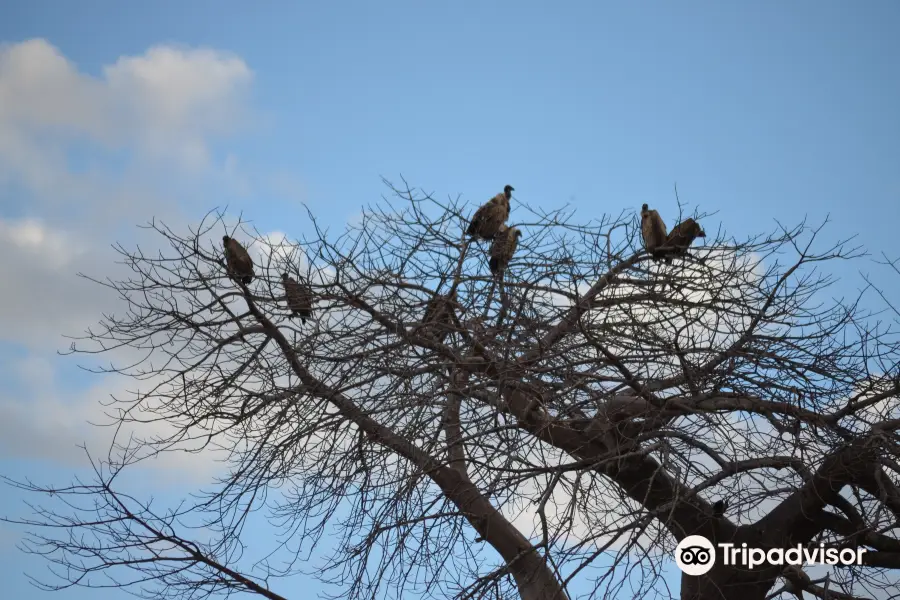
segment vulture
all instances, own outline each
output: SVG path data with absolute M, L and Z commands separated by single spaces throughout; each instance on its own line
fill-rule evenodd
M 713 513 L 714 517 L 719 518 L 723 516 L 728 507 L 728 500 L 720 499 L 713 504 Z
M 799 600 L 804 600 L 803 591 L 810 587 L 812 582 L 808 574 L 805 573 L 799 565 L 786 565 L 782 571 L 783 576 L 790 585 L 786 591 L 792 592 Z
M 292 316 L 300 316 L 302 322 L 305 323 L 307 318 L 311 317 L 312 311 L 313 295 L 310 286 L 304 281 L 299 283 L 287 273 L 282 273 L 282 280 L 287 300 L 288 307 L 292 312 Z
M 503 192 L 498 194 L 478 209 L 473 216 L 466 234 L 488 240 L 493 240 L 496 235 L 509 217 L 511 192 L 515 190 L 512 186 L 506 185 Z
M 642 205 L 641 214 L 641 228 L 645 249 L 652 253 L 654 257 L 658 256 L 657 249 L 666 243 L 667 235 L 665 224 L 656 210 L 649 210 L 647 203 Z
M 514 254 L 518 243 L 518 239 L 522 234 L 518 228 L 514 227 L 505 227 L 496 234 L 491 250 L 491 256 L 489 264 L 492 274 L 496 275 L 501 272 L 504 271 Z
M 433 339 L 442 343 L 450 331 L 447 329 L 453 324 L 454 316 L 454 306 L 456 299 L 456 291 L 454 288 L 449 295 L 436 295 L 429 300 L 422 323 L 422 327 L 430 329 L 429 336 Z
M 684 221 L 676 225 L 668 236 L 665 244 L 669 249 L 670 253 L 676 255 L 684 255 L 694 240 L 699 237 L 707 236 L 698 223 L 693 218 L 689 218 Z
M 224 251 L 228 273 L 230 277 L 240 280 L 243 284 L 250 284 L 254 275 L 252 260 L 246 249 L 236 240 L 226 235 L 223 237 Z

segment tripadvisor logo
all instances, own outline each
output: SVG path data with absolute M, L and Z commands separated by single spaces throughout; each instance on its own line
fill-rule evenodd
M 786 549 L 782 548 L 765 549 L 748 547 L 746 543 L 737 546 L 731 543 L 719 543 L 717 549 L 706 537 L 694 535 L 684 538 L 677 546 L 675 552 L 676 564 L 683 573 L 694 576 L 704 575 L 711 570 L 719 557 L 723 565 L 746 567 L 750 569 L 762 565 L 782 566 L 787 565 L 842 565 L 846 566 L 862 564 L 862 556 L 867 550 L 863 548 L 853 549 L 827 548 L 823 545 L 811 548 L 800 545 Z
M 715 548 L 709 540 L 702 536 L 695 536 L 685 537 L 677 546 L 675 552 L 675 559 L 677 565 L 684 574 L 695 576 L 704 575 L 712 569 L 716 560 Z

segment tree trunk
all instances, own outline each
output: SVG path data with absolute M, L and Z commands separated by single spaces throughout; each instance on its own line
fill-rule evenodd
M 682 574 L 681 585 L 681 600 L 764 600 L 779 574 L 781 569 L 774 567 L 758 567 L 751 571 L 744 567 L 717 565 L 708 573 L 699 577 Z
M 569 600 L 560 584 L 547 568 L 543 565 L 533 573 L 527 572 L 527 568 L 523 565 L 512 570 L 520 596 L 522 600 Z
M 515 581 L 522 600 L 568 600 L 561 584 L 544 558 L 532 545 L 527 538 L 495 508 L 468 479 L 466 475 L 454 469 L 445 469 L 432 475 L 434 481 L 444 489 L 448 496 L 466 517 L 469 522 L 482 538 L 492 546 L 505 561 L 509 572 Z

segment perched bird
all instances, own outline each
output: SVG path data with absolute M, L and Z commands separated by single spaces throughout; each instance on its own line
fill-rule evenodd
M 693 218 L 689 218 L 684 221 L 676 225 L 668 236 L 665 245 L 671 255 L 684 255 L 695 239 L 699 237 L 703 238 L 707 236 L 698 223 Z
M 723 516 L 725 512 L 728 508 L 728 504 L 727 500 L 721 499 L 713 503 L 713 517 L 719 518 Z
M 282 280 L 285 291 L 288 306 L 294 316 L 300 316 L 303 323 L 305 323 L 307 318 L 311 317 L 312 311 L 313 295 L 310 286 L 304 281 L 298 282 L 286 273 L 282 273 Z
M 493 242 L 491 250 L 491 256 L 489 264 L 492 274 L 496 275 L 504 270 L 512 258 L 517 247 L 519 237 L 523 234 L 517 227 L 503 227 L 496 235 Z
M 492 240 L 509 217 L 511 192 L 515 190 L 512 186 L 506 185 L 503 192 L 498 194 L 478 209 L 473 216 L 467 231 L 468 235 L 479 237 L 486 240 Z
M 791 592 L 800 600 L 804 600 L 803 591 L 808 589 L 812 583 L 811 578 L 802 569 L 799 565 L 786 565 L 782 571 L 782 575 L 788 584 L 785 590 Z
M 454 288 L 448 295 L 436 295 L 429 300 L 422 323 L 422 327 L 426 329 L 426 333 L 433 339 L 442 343 L 449 333 L 449 329 L 453 324 L 455 313 L 456 291 Z
M 666 226 L 656 210 L 649 210 L 647 203 L 642 205 L 641 214 L 641 230 L 645 248 L 655 256 L 656 258 L 658 254 L 657 250 L 665 244 L 667 236 Z
M 236 240 L 226 235 L 223 236 L 224 252 L 229 276 L 240 281 L 245 284 L 251 283 L 254 275 L 252 260 L 246 249 Z

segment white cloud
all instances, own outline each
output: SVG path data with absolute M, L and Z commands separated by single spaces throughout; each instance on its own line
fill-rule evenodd
M 114 292 L 76 276 L 79 271 L 96 279 L 119 278 L 128 267 L 114 264 L 118 256 L 108 247 L 126 232 L 128 248 L 144 242 L 146 235 L 133 226 L 157 216 L 176 228 L 183 222 L 184 189 L 202 193 L 212 183 L 240 183 L 243 193 L 249 193 L 249 182 L 235 153 L 228 153 L 221 166 L 212 160 L 211 144 L 254 123 L 246 99 L 254 74 L 241 58 L 218 50 L 167 45 L 156 46 L 137 56 L 119 56 L 95 75 L 82 71 L 45 39 L 34 39 L 0 46 L 0 258 L 0 280 L 11 284 L 0 298 L 0 350 L 17 357 L 2 370 L 10 385 L 0 392 L 0 456 L 39 457 L 55 461 L 84 463 L 76 446 L 86 442 L 94 451 L 104 451 L 112 430 L 89 426 L 87 422 L 107 422 L 101 403 L 131 383 L 121 378 L 95 376 L 87 389 L 61 374 L 60 367 L 85 361 L 54 355 L 69 344 L 61 335 L 78 334 L 121 305 Z M 195 473 L 209 469 L 209 456 L 187 461 L 182 453 L 152 463 L 157 466 Z M 103 358 L 121 361 L 123 353 Z
M 15 293 L 4 293 L 0 299 L 0 342 L 11 342 L 33 348 L 58 349 L 63 342 L 62 335 L 78 333 L 98 318 L 98 309 L 110 306 L 111 294 L 100 286 L 77 277 L 76 272 L 80 270 L 93 274 L 108 272 L 107 263 L 112 267 L 112 256 L 105 255 L 92 247 L 85 234 L 60 230 L 35 219 L 8 220 L 0 218 L 0 255 L 7 258 L 0 262 L 0 280 L 15 283 L 9 289 Z
M 14 221 L 0 220 L 0 239 L 4 245 L 10 246 L 11 255 L 20 257 L 24 254 L 31 254 L 38 260 L 45 263 L 48 267 L 55 268 L 65 266 L 84 253 L 85 247 L 63 232 L 49 229 L 36 219 L 23 219 Z
M 96 283 L 74 277 L 73 271 L 79 269 L 92 273 L 101 273 L 116 280 L 132 275 L 111 268 L 113 257 L 103 257 L 91 252 L 75 235 L 53 229 L 36 220 L 0 221 L 0 242 L 27 258 L 28 272 L 12 270 L 19 262 L 8 265 L 9 271 L 0 270 L 0 276 L 34 279 L 37 272 L 48 286 L 46 292 L 35 299 L 16 296 L 22 301 L 10 310 L 3 325 L 8 340 L 32 347 L 25 357 L 10 364 L 6 377 L 15 389 L 0 391 L 0 456 L 19 458 L 41 458 L 63 463 L 83 464 L 84 457 L 77 447 L 85 443 L 94 456 L 104 455 L 115 434 L 120 445 L 132 435 L 139 439 L 171 439 L 183 423 L 160 421 L 158 417 L 167 413 L 164 396 L 135 396 L 141 389 L 145 393 L 163 382 L 164 376 L 142 377 L 138 380 L 118 375 L 90 376 L 91 387 L 78 389 L 66 381 L 57 381 L 58 358 L 50 358 L 48 350 L 59 347 L 59 331 L 70 331 L 77 326 L 102 331 L 104 326 L 94 325 L 115 303 L 110 291 Z M 238 234 L 249 246 L 257 262 L 257 275 L 276 280 L 286 261 L 305 268 L 302 250 L 288 241 L 282 232 L 258 234 L 258 239 L 244 232 Z M 206 477 L 222 468 L 212 461 L 223 456 L 206 450 L 199 455 L 168 452 L 142 464 L 168 476 L 186 473 Z M 145 352 L 132 348 L 120 348 L 104 353 L 99 362 L 104 366 L 132 365 L 147 358 Z M 109 424 L 114 421 L 109 415 L 132 403 L 141 405 L 131 417 L 147 420 L 143 423 L 130 423 L 117 432 L 111 427 L 100 428 L 89 424 Z M 214 253 L 221 247 L 218 232 L 209 232 L 201 238 L 201 245 Z M 48 319 L 18 320 L 15 315 L 42 310 L 48 313 Z M 62 360 L 93 366 L 98 362 L 82 355 Z M 177 449 L 196 448 L 202 443 L 193 438 L 177 443 Z M 98 350 L 96 340 L 77 344 L 83 350 Z M 72 280 L 80 283 L 81 297 L 68 289 Z M 192 425 L 186 433 L 196 436 L 208 432 Z M 142 245 L 146 249 L 158 246 L 161 240 L 157 235 L 150 244 Z M 60 298 L 67 298 L 62 310 L 53 311 Z M 236 367 L 219 359 L 218 366 L 226 370 Z M 43 345 L 29 343 L 32 337 L 47 342 Z M 271 289 L 274 294 L 282 293 L 278 283 Z M 234 450 L 237 444 L 218 439 Z M 169 387 L 164 384 L 157 394 L 164 394 Z M 64 251 L 69 246 L 77 250 L 69 255 Z M 119 402 L 109 407 L 112 396 Z M 147 410 L 150 406 L 159 408 L 152 413 Z M 157 351 L 153 356 L 164 360 Z
M 232 133 L 243 121 L 243 94 L 252 79 L 252 72 L 240 58 L 210 49 L 192 49 L 157 45 L 140 56 L 124 56 L 103 68 L 103 77 L 99 78 L 82 73 L 55 48 L 42 38 L 0 48 L 0 124 L 6 139 L 22 143 L 22 138 L 8 133 L 39 132 L 72 137 L 83 137 L 111 148 L 137 150 L 149 157 L 174 159 L 180 164 L 195 167 L 207 166 L 209 160 L 207 138 L 211 135 Z M 5 143 L 0 148 L 0 158 L 11 158 L 6 154 L 16 149 Z
M 211 49 L 155 46 L 138 56 L 123 56 L 102 69 L 100 78 L 83 72 L 44 39 L 35 39 L 0 47 L 0 208 L 10 205 L 26 218 L 10 219 L 0 210 L 0 256 L 8 257 L 0 266 L 2 281 L 16 281 L 16 293 L 0 297 L 0 340 L 32 345 L 48 341 L 57 345 L 61 334 L 78 332 L 110 304 L 104 289 L 75 277 L 77 271 L 102 279 L 114 265 L 109 246 L 127 224 L 131 242 L 138 233 L 132 226 L 152 217 L 178 220 L 177 195 L 159 185 L 155 170 L 159 160 L 189 169 L 170 169 L 167 181 L 196 176 L 190 169 L 209 165 L 209 143 L 216 135 L 233 133 L 251 117 L 244 98 L 253 74 L 241 58 Z M 237 157 L 230 153 L 221 170 L 232 182 L 241 178 Z M 129 157 L 124 166 L 102 167 L 108 151 L 124 151 Z M 72 154 L 82 163 L 77 170 L 70 162 Z
M 212 161 L 211 144 L 217 139 L 253 125 L 253 114 L 245 101 L 254 74 L 237 56 L 210 49 L 193 49 L 174 46 L 157 46 L 138 56 L 124 56 L 102 68 L 100 77 L 82 72 L 46 40 L 34 39 L 17 44 L 0 46 L 0 208 L 11 204 L 30 216 L 38 216 L 57 226 L 109 227 L 177 213 L 177 207 L 198 196 L 196 187 L 188 194 L 178 194 L 179 185 L 195 185 L 206 176 L 244 195 L 250 193 L 248 179 L 241 171 L 239 158 L 232 153 L 219 164 Z
M 7 458 L 41 459 L 76 467 L 85 467 L 86 457 L 80 447 L 85 446 L 94 457 L 105 457 L 114 436 L 121 443 L 127 442 L 130 432 L 144 437 L 169 433 L 171 428 L 162 422 L 136 427 L 130 425 L 119 431 L 112 427 L 97 427 L 113 422 L 104 412 L 111 396 L 124 397 L 124 387 L 132 388 L 134 383 L 115 376 L 94 377 L 95 384 L 83 389 L 73 390 L 73 386 L 57 380 L 55 365 L 46 358 L 30 355 L 25 358 L 14 362 L 9 379 L 27 400 L 4 391 L 0 392 L 0 456 Z M 186 473 L 207 478 L 218 470 L 213 454 L 207 451 L 201 454 L 167 453 L 142 465 L 157 470 L 157 477 L 172 479 Z

